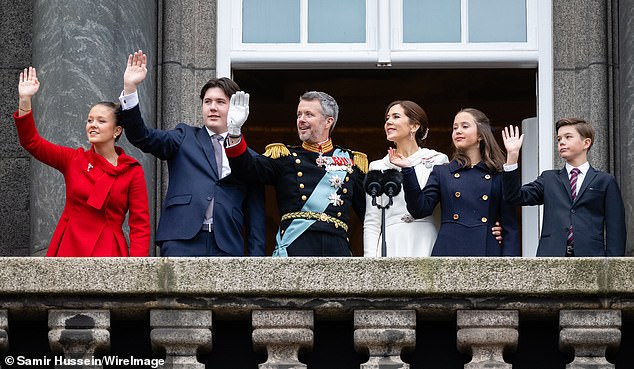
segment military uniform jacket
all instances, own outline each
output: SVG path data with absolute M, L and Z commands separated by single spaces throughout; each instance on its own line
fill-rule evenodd
M 464 168 L 455 160 L 446 165 L 438 165 L 434 167 L 425 187 L 421 190 L 413 169 L 408 167 L 403 170 L 404 179 L 403 186 L 408 210 L 413 217 L 420 218 L 431 215 L 437 203 L 441 203 L 441 224 L 438 236 L 432 251 L 432 256 L 520 256 L 516 207 L 503 200 L 502 189 L 502 174 L 490 171 L 482 162 L 471 168 Z M 503 229 L 503 243 L 501 246 L 490 232 L 496 221 L 500 221 Z
M 253 157 L 246 152 L 246 143 L 243 139 L 239 145 L 225 148 L 233 174 L 246 180 L 275 186 L 276 191 L 278 208 L 281 216 L 285 214 L 301 211 L 305 203 L 314 191 L 316 186 L 326 174 L 326 168 L 317 165 L 318 153 L 307 150 L 301 147 L 278 144 L 268 145 L 266 156 Z M 328 191 L 333 199 L 323 212 L 328 215 L 347 224 L 349 220 L 349 210 L 351 205 L 361 220 L 365 214 L 365 198 L 363 188 L 364 173 L 356 164 L 351 166 L 345 175 L 340 179 L 340 183 L 332 185 L 332 191 Z M 334 234 L 347 239 L 347 231 L 329 222 L 317 221 L 307 230 Z M 280 225 L 280 232 L 284 231 L 292 220 L 285 220 Z M 270 147 L 274 147 L 283 153 L 270 154 Z M 351 159 L 355 156 L 353 151 L 339 148 L 349 154 Z M 321 154 L 325 157 L 331 157 L 334 150 Z

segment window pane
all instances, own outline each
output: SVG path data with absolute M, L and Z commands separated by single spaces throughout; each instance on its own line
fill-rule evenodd
M 243 0 L 243 43 L 300 43 L 300 0 Z
M 526 0 L 469 0 L 469 42 L 526 42 L 527 38 L 526 30 L 527 26 L 526 13 Z
M 365 0 L 309 0 L 308 5 L 308 42 L 313 43 L 366 43 L 366 15 Z
M 461 33 L 460 22 L 461 9 L 459 0 L 403 0 L 403 42 L 408 43 L 428 43 L 451 42 L 460 42 Z

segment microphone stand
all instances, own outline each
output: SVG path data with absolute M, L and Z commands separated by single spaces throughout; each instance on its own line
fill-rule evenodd
M 381 256 L 386 258 L 387 254 L 387 251 L 385 222 L 385 214 L 386 210 L 393 204 L 393 197 L 389 196 L 388 204 L 384 206 L 376 203 L 376 198 L 373 198 L 372 204 L 380 209 L 381 209 L 381 233 L 382 237 Z

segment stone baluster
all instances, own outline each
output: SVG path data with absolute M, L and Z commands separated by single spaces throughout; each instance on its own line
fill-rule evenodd
M 361 365 L 361 369 L 406 369 L 410 366 L 401 360 L 400 356 L 403 349 L 414 349 L 416 341 L 416 312 L 412 310 L 354 310 L 354 344 L 357 351 L 370 354 L 369 360 Z
M 605 359 L 606 349 L 618 349 L 621 339 L 621 310 L 561 310 L 560 315 L 560 333 L 559 344 L 560 350 L 573 353 L 575 357 L 573 361 L 566 366 L 567 369 L 581 369 L 585 368 L 600 369 L 612 369 L 616 367 Z
M 8 315 L 7 310 L 3 309 L 4 310 L 0 310 L 0 353 L 4 353 L 8 351 L 9 347 L 8 328 Z
M 505 352 L 511 352 L 516 350 L 519 336 L 517 329 L 519 321 L 519 312 L 515 310 L 458 310 L 457 315 L 457 346 L 460 351 L 471 356 L 471 361 L 463 366 L 467 369 L 511 369 L 512 365 L 505 362 L 503 356 Z
M 259 365 L 259 369 L 293 369 L 308 368 L 305 364 L 300 362 L 298 357 L 300 350 L 312 350 L 314 337 L 313 332 L 314 320 L 312 311 L 296 310 L 256 310 L 251 313 L 253 330 L 252 337 L 255 350 L 265 350 L 268 355 L 267 361 Z
M 153 350 L 157 352 L 164 352 L 166 356 L 165 363 L 162 367 L 184 369 L 205 368 L 205 365 L 197 361 L 197 354 L 211 351 L 212 345 L 212 311 L 208 310 L 150 310 L 150 325 L 152 329 L 150 334 Z
M 48 317 L 49 331 L 48 336 L 50 348 L 55 353 L 63 353 L 63 359 L 55 363 L 55 368 L 67 368 L 76 367 L 76 363 L 81 362 L 89 365 L 81 365 L 82 368 L 102 368 L 101 363 L 93 361 L 97 356 L 110 351 L 110 312 L 106 310 L 49 310 Z

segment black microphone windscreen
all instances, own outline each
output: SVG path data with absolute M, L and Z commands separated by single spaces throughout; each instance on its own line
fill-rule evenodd
M 379 196 L 383 193 L 383 188 L 381 184 L 381 180 L 383 176 L 382 172 L 379 170 L 370 170 L 366 175 L 364 181 L 364 188 L 367 194 L 374 197 Z
M 399 194 L 401 190 L 403 179 L 402 173 L 395 169 L 388 169 L 383 172 L 382 182 L 383 192 L 389 196 L 393 197 Z

